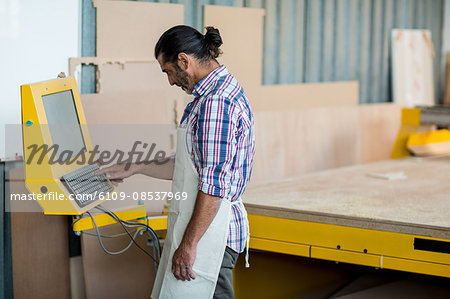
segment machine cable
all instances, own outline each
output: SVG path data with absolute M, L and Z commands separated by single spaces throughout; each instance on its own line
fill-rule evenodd
M 90 212 L 86 212 L 90 217 L 94 224 L 96 234 L 86 233 L 88 232 L 81 232 L 93 236 L 97 236 L 100 245 L 103 251 L 108 254 L 113 255 L 117 255 L 121 254 L 125 252 L 134 244 L 147 255 L 153 260 L 155 273 L 156 273 L 160 258 L 160 242 L 158 237 L 155 231 L 151 227 L 146 224 L 140 223 L 136 223 L 125 221 L 121 219 L 113 212 L 99 205 L 96 208 L 105 213 L 113 218 L 121 225 L 125 232 L 125 233 L 113 235 L 101 235 L 98 226 L 94 218 Z M 123 249 L 115 252 L 107 249 L 102 242 L 101 238 L 114 238 L 118 237 L 128 235 L 131 240 L 129 244 Z M 143 234 L 141 233 L 147 232 L 148 235 L 153 244 L 153 256 L 143 248 L 135 241 L 138 234 Z M 136 227 L 138 228 L 134 231 L 134 235 L 131 234 L 126 227 Z M 81 217 L 72 223 L 72 226 L 81 219 Z

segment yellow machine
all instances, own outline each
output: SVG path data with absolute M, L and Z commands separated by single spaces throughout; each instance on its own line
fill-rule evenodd
M 84 206 L 78 205 L 74 199 L 70 197 L 70 193 L 61 179 L 64 175 L 85 165 L 89 162 L 89 154 L 92 150 L 92 146 L 86 125 L 86 121 L 76 83 L 74 78 L 69 77 L 27 85 L 21 85 L 23 139 L 26 182 L 27 187 L 42 208 L 45 214 L 72 215 L 79 215 L 100 204 L 98 200 Z M 69 155 L 68 150 L 73 150 L 73 155 Z M 66 156 L 62 151 L 66 151 Z
M 407 108 L 402 108 L 401 125 L 391 156 L 392 159 L 395 159 L 407 157 L 411 155 L 411 153 L 408 149 L 408 145 L 425 145 L 428 143 L 444 143 L 449 142 L 449 135 L 448 130 L 434 130 L 419 135 L 422 126 L 431 125 L 442 127 L 450 127 L 450 107 L 437 106 L 435 107 Z
M 89 167 L 95 169 L 96 165 L 92 152 L 92 145 L 88 131 L 85 117 L 76 83 L 74 77 L 69 77 L 21 86 L 23 139 L 26 182 L 27 187 L 43 210 L 44 214 L 67 215 L 80 215 L 90 210 L 100 204 L 109 192 L 117 192 L 116 188 L 105 178 L 102 182 L 96 182 L 104 189 L 98 189 L 104 192 L 84 201 L 78 200 L 69 184 L 67 174 L 79 171 Z M 122 218 L 126 220 L 141 218 L 143 223 L 147 223 L 145 206 L 134 206 L 120 211 Z M 85 220 L 80 218 L 74 226 L 74 232 L 95 227 L 88 216 Z M 77 186 L 81 186 L 81 193 L 96 184 L 88 177 L 84 181 L 80 179 Z M 106 225 L 117 222 L 109 217 L 103 217 L 97 214 L 98 226 Z
M 320 260 L 416 273 L 448 278 L 450 277 L 450 241 L 448 237 L 448 228 L 422 226 L 419 222 L 408 227 L 401 222 L 383 221 L 360 218 L 356 215 L 341 215 L 308 208 L 308 202 L 314 202 L 316 198 L 308 198 L 308 194 L 314 187 L 310 185 L 310 181 L 300 178 L 278 182 L 291 193 L 299 193 L 298 206 L 276 205 L 269 199 L 267 203 L 249 188 L 244 199 L 250 225 L 250 248 L 255 250 L 250 259 L 251 269 L 246 269 L 241 261 L 235 268 L 235 298 L 293 298 L 321 287 L 325 289 L 345 275 L 345 267 L 338 269 L 329 264 L 319 263 L 314 260 Z M 449 142 L 450 137 L 447 129 L 436 130 L 436 126 L 443 128 L 450 126 L 450 108 L 440 107 L 406 108 L 402 110 L 401 126 L 392 153 L 392 159 L 406 158 L 413 155 L 408 148 L 433 144 L 443 145 Z M 349 183 L 353 179 L 337 169 L 320 178 L 324 181 L 323 189 L 327 189 L 333 178 L 346 179 Z M 417 160 L 417 173 L 429 163 L 448 163 L 450 158 L 442 156 L 433 162 L 433 157 Z M 339 197 L 336 193 L 337 188 L 330 188 L 331 197 L 335 200 L 342 200 L 343 204 L 350 202 L 352 197 L 359 198 L 354 194 L 349 194 Z M 383 183 L 399 193 L 394 195 L 408 203 L 404 188 L 400 190 L 397 182 Z M 379 168 L 388 171 L 405 168 L 405 160 L 392 161 L 390 169 L 384 164 Z M 368 193 L 377 193 L 388 198 L 381 188 L 378 189 L 372 185 L 383 184 L 375 180 L 365 188 Z M 284 197 L 277 188 L 268 198 Z M 370 169 L 369 164 L 358 168 L 362 175 Z M 446 193 L 434 190 L 441 198 L 446 198 Z M 266 184 L 253 189 L 261 188 L 267 194 Z M 422 200 L 430 202 L 435 198 L 431 196 Z M 301 194 L 306 194 L 307 199 L 303 199 Z M 416 184 L 412 187 L 420 188 L 420 184 Z M 418 207 L 418 214 L 422 210 Z

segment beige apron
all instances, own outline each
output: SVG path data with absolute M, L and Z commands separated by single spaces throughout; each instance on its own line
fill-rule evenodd
M 174 195 L 178 192 L 187 192 L 187 200 L 172 200 L 171 207 L 168 215 L 167 234 L 151 297 L 155 298 L 212 298 L 213 296 L 227 241 L 232 204 L 242 204 L 241 200 L 231 203 L 228 199 L 223 199 L 218 212 L 211 224 L 197 245 L 196 258 L 193 267 L 195 279 L 190 281 L 177 280 L 172 272 L 172 261 L 173 255 L 181 243 L 187 225 L 191 218 L 193 211 L 198 191 L 198 174 L 192 161 L 187 145 L 186 128 L 177 128 L 177 141 L 176 160 L 172 186 L 172 191 Z

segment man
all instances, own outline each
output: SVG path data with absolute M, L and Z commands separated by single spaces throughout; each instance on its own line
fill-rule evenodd
M 221 37 L 218 30 L 207 26 L 205 35 L 188 26 L 175 26 L 162 35 L 155 47 L 155 55 L 170 84 L 180 87 L 186 92 L 194 95 L 194 100 L 187 105 L 177 133 L 177 150 L 174 164 L 171 160 L 166 163 L 134 164 L 128 171 L 120 164 L 102 170 L 113 180 L 120 180 L 134 174 L 139 173 L 163 179 L 173 179 L 172 190 L 174 194 L 184 192 L 188 195 L 186 200 L 172 200 L 168 220 L 168 231 L 151 298 L 233 298 L 232 275 L 239 253 L 243 251 L 249 236 L 247 214 L 240 198 L 250 178 L 254 153 L 254 142 L 253 119 L 248 100 L 242 88 L 225 66 L 220 66 L 216 58 L 220 55 Z

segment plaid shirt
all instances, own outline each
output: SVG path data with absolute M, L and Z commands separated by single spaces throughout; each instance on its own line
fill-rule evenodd
M 205 193 L 234 201 L 238 200 L 245 189 L 250 178 L 254 154 L 254 143 L 253 116 L 246 96 L 242 88 L 234 77 L 230 74 L 225 66 L 221 66 L 210 73 L 194 86 L 194 100 L 187 105 L 181 121 L 181 126 L 186 127 L 188 136 L 192 141 L 192 148 L 189 148 L 197 171 L 199 175 L 199 182 L 198 189 Z M 239 253 L 244 250 L 248 232 L 248 225 L 247 214 L 243 204 L 232 205 L 227 246 Z

